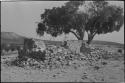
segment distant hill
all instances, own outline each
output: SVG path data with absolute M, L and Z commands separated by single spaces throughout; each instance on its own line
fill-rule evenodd
M 101 45 L 114 46 L 120 47 L 124 48 L 124 44 L 114 42 L 104 41 L 96 40 L 94 40 L 90 43 L 93 45 Z M 61 45 L 62 43 L 62 41 L 54 41 L 44 40 L 44 42 L 48 45 Z M 70 40 L 73 41 L 79 41 L 77 40 Z M 88 40 L 83 40 L 86 42 Z
M 1 32 L 1 44 L 23 44 L 24 40 L 24 38 L 27 38 L 22 36 L 21 36 L 13 32 Z
M 23 44 L 25 38 L 26 38 L 28 37 L 24 37 L 13 32 L 1 32 L 1 44 L 4 44 L 2 43 L 7 44 Z M 124 44 L 114 42 L 104 41 L 95 40 L 91 42 L 93 43 L 91 44 L 102 45 L 109 45 L 110 47 L 110 45 L 122 47 L 124 48 Z M 61 45 L 62 43 L 62 41 L 54 41 L 46 40 L 42 40 L 48 45 Z M 73 41 L 78 41 L 76 40 L 70 40 Z M 85 39 L 84 41 L 86 41 Z
M 119 46 L 124 46 L 124 44 L 119 43 L 115 42 L 105 41 L 94 40 L 93 42 L 92 40 L 92 44 L 96 44 L 105 45 L 113 45 L 116 46 L 114 45 Z

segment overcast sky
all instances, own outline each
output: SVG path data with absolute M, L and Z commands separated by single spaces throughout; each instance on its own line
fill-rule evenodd
M 50 8 L 65 5 L 63 4 L 67 1 L 20 1 L 16 2 L 2 2 L 1 5 L 1 31 L 12 32 L 18 33 L 20 35 L 24 36 L 37 38 L 44 39 L 51 39 L 51 36 L 47 35 L 46 35 L 42 37 L 37 36 L 36 32 L 37 24 L 38 23 L 35 23 L 40 21 L 40 13 L 41 15 L 44 11 L 44 9 L 46 9 Z M 94 40 L 98 40 L 111 41 L 115 42 L 124 43 L 124 24 L 119 32 L 116 32 L 110 33 L 103 35 L 96 35 L 94 38 Z M 114 4 L 120 6 L 123 8 L 124 8 L 124 2 L 122 1 L 112 1 L 109 3 Z M 67 34 L 67 39 L 76 39 L 74 35 L 70 34 L 68 36 Z M 64 35 L 60 36 L 62 37 L 53 38 L 56 40 L 64 40 Z M 85 39 L 87 39 L 87 34 L 85 34 Z

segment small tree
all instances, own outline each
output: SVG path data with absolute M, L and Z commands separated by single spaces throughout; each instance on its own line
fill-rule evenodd
M 87 43 L 90 44 L 96 34 L 103 34 L 110 33 L 114 31 L 119 31 L 124 22 L 122 21 L 124 21 L 123 10 L 121 7 L 110 5 L 106 2 L 104 1 L 94 1 L 90 4 L 90 8 L 88 9 L 88 13 L 90 16 L 88 20 L 88 23 L 86 24 L 86 28 L 85 28 L 88 35 L 88 39 Z

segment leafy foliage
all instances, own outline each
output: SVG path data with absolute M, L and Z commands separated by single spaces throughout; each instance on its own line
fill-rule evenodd
M 71 32 L 76 35 L 78 39 L 79 38 L 81 37 L 80 34 L 82 32 L 80 32 L 83 27 L 84 18 L 83 15 L 85 14 L 78 14 L 77 10 L 79 9 L 79 6 L 83 4 L 83 1 L 71 1 L 67 2 L 64 6 L 60 7 L 54 7 L 51 9 L 45 9 L 45 11 L 42 15 L 41 13 L 41 20 L 42 20 L 39 24 L 38 22 L 38 27 L 36 31 L 38 35 L 42 36 L 43 34 L 44 36 L 45 31 L 47 34 L 51 34 L 54 38 L 55 37 L 64 33 L 67 34 Z M 82 16 L 83 18 L 80 17 Z
M 123 9 L 121 7 L 110 5 L 106 2 L 104 1 L 95 1 L 91 3 L 91 6 L 88 10 L 88 14 L 90 15 L 88 21 L 86 25 L 86 28 L 85 28 L 88 34 L 88 43 L 91 41 L 96 34 L 103 34 L 110 33 L 114 31 L 119 31 L 124 22 L 124 16 L 122 15 L 123 13 Z
M 96 30 L 98 34 L 100 34 L 104 33 L 105 34 L 106 33 L 115 31 L 119 31 L 123 23 L 124 17 L 123 19 L 122 13 L 122 9 L 118 8 L 114 8 L 113 6 L 111 6 L 104 8 L 104 9 L 101 13 L 100 11 L 100 15 L 96 16 L 93 16 L 93 17 L 89 19 L 89 21 L 87 25 L 88 25 L 86 28 L 87 32 L 88 31 L 90 30 L 91 32 L 95 30 L 95 32 Z
M 41 15 L 41 22 L 38 23 L 38 27 L 36 31 L 38 35 L 43 36 L 45 32 L 46 33 L 51 35 L 54 37 L 58 37 L 56 36 L 60 35 L 64 33 L 67 34 L 71 32 L 72 33 L 76 36 L 78 40 L 83 40 L 84 36 L 84 34 L 85 30 L 88 34 L 88 43 L 92 41 L 92 40 L 96 34 L 103 34 L 110 33 L 114 31 L 119 31 L 124 22 L 123 10 L 122 8 L 117 6 L 111 5 L 106 1 L 90 1 L 87 8 L 86 3 L 88 1 L 70 1 L 66 3 L 65 4 L 65 5 L 61 7 L 54 7 L 51 9 L 45 9 L 44 13 L 42 14 Z M 84 10 L 87 10 L 84 12 L 80 12 L 78 11 L 80 7 L 82 7 L 84 4 Z

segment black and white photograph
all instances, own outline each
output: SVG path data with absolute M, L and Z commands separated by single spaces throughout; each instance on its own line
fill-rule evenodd
M 99 82 L 108 83 L 125 83 L 124 76 L 124 64 L 125 66 L 124 57 L 124 1 L 114 0 L 116 1 L 110 0 L 83 0 L 78 1 L 74 0 L 74 1 L 70 0 L 52 1 L 53 0 L 48 1 L 44 0 L 45 1 L 35 0 L 2 0 L 1 3 L 1 25 L 0 23 L 1 29 L 1 82 L 86 82 L 95 83 Z

